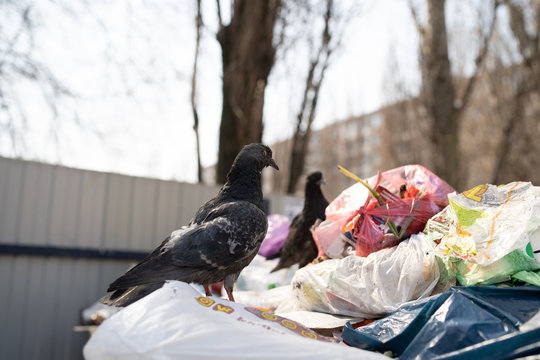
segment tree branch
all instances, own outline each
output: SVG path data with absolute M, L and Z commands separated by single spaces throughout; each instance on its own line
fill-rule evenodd
M 422 39 L 423 38 L 425 34 L 425 30 L 418 18 L 416 10 L 413 4 L 412 5 L 412 0 L 408 0 L 409 6 L 414 23 L 417 30 Z
M 503 0 L 505 4 L 509 11 L 510 19 L 510 26 L 512 31 L 518 42 L 520 52 L 522 56 L 527 57 L 527 50 L 529 46 L 529 42 L 530 40 L 525 28 L 525 21 L 523 13 L 519 9 L 515 4 L 508 0 Z
M 535 84 L 540 71 L 539 48 L 540 26 L 540 2 L 532 2 L 536 8 L 535 10 L 537 33 L 531 36 L 527 33 L 526 26 L 526 22 L 524 12 L 526 10 L 521 10 L 520 7 L 508 0 L 502 0 L 509 10 L 510 16 L 510 27 L 519 45 L 520 54 L 523 59 L 523 63 L 526 68 L 532 71 L 534 78 L 530 80 Z
M 469 77 L 467 82 L 462 96 L 460 100 L 460 107 L 456 109 L 457 113 L 456 116 L 459 116 L 462 111 L 466 108 L 469 101 L 475 85 L 482 65 L 485 59 L 489 49 L 489 43 L 491 39 L 494 32 L 496 21 L 496 11 L 499 5 L 499 0 L 494 0 L 492 12 L 493 14 L 491 21 L 488 32 L 484 36 L 482 40 L 481 46 L 477 55 L 475 59 L 475 70 L 471 77 Z
M 220 0 L 216 0 L 217 11 L 218 21 L 219 29 L 222 29 L 224 25 L 223 26 L 223 22 L 221 8 Z
M 307 150 L 311 133 L 311 127 L 314 120 L 318 101 L 318 97 L 325 73 L 329 65 L 331 55 L 334 49 L 331 44 L 334 34 L 331 28 L 331 22 L 334 18 L 333 7 L 333 0 L 326 0 L 326 9 L 324 15 L 324 27 L 321 36 L 320 44 L 315 55 L 310 62 L 308 74 L 305 85 L 301 106 L 297 116 L 296 128 L 293 137 L 292 143 L 291 160 L 289 168 L 289 177 L 287 188 L 287 193 L 294 193 L 295 188 L 299 178 L 304 170 L 305 155 Z M 336 42 L 333 46 L 337 46 L 340 42 Z

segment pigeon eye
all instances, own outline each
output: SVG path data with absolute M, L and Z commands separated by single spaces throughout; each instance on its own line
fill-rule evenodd
M 262 150 L 262 152 L 261 152 L 264 157 L 268 156 L 267 155 L 267 154 L 266 150 Z

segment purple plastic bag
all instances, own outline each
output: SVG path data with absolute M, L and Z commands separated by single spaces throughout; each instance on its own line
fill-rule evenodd
M 258 253 L 259 254 L 265 257 L 269 257 L 277 253 L 284 244 L 289 230 L 290 223 L 287 217 L 283 215 L 276 214 L 268 215 L 268 230 L 265 238 L 262 243 Z

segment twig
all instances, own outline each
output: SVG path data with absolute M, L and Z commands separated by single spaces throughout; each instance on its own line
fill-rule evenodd
M 409 8 L 411 12 L 412 17 L 418 32 L 421 37 L 423 38 L 425 33 L 425 29 L 424 28 L 420 22 L 415 8 L 411 0 L 408 0 L 409 6 Z
M 219 29 L 223 28 L 223 21 L 222 17 L 221 8 L 220 0 L 216 0 L 217 12 L 218 19 Z
M 475 60 L 476 67 L 474 73 L 469 78 L 462 97 L 460 101 L 461 105 L 460 109 L 465 109 L 470 99 L 473 90 L 477 80 L 480 69 L 488 52 L 489 48 L 489 43 L 494 32 L 496 21 L 496 11 L 499 4 L 499 0 L 495 0 L 493 8 L 493 15 L 488 32 L 483 38 L 482 44 L 478 54 Z

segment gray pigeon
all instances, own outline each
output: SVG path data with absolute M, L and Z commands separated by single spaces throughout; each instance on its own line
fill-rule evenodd
M 280 170 L 272 158 L 272 152 L 269 147 L 261 144 L 251 144 L 244 147 L 237 156 L 227 176 L 227 180 L 216 197 L 210 200 L 201 207 L 187 226 L 175 231 L 137 265 L 110 284 L 108 291 L 113 292 L 100 301 L 106 304 L 116 306 L 127 306 L 161 287 L 165 280 L 177 280 L 189 283 L 193 282 L 203 285 L 207 295 L 211 295 L 207 285 L 223 281 L 229 300 L 234 301 L 232 290 L 241 270 L 250 263 L 256 254 L 266 234 L 268 225 L 263 200 L 261 185 L 261 171 L 268 166 Z

